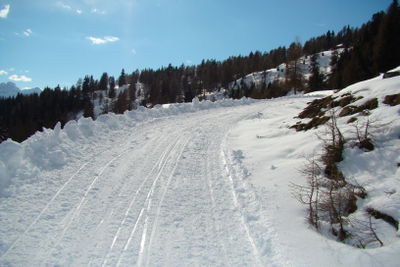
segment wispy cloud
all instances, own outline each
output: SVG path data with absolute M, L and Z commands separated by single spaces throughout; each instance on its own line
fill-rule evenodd
M 76 9 L 70 5 L 67 4 L 63 2 L 60 1 L 56 3 L 57 6 L 65 10 L 69 11 L 74 12 L 79 15 L 83 13 L 84 12 L 80 9 Z
M 107 14 L 106 13 L 104 10 L 100 10 L 96 8 L 92 8 L 91 11 L 91 13 L 103 15 Z
M 105 44 L 106 43 L 119 41 L 120 39 L 118 37 L 110 36 L 106 36 L 102 38 L 90 36 L 85 38 L 90 41 L 91 41 L 93 45 Z
M 24 31 L 23 34 L 24 35 L 27 37 L 28 37 L 33 33 L 31 29 L 28 29 Z
M 16 74 L 9 76 L 9 79 L 14 81 L 27 82 L 31 82 L 32 80 L 31 78 L 24 75 L 18 76 L 20 75 L 14 75 Z
M 7 75 L 8 73 L 8 72 L 4 70 L 0 70 L 0 75 Z
M 33 33 L 34 32 L 30 29 L 27 29 L 21 32 L 17 32 L 13 33 L 17 36 L 24 37 L 30 37 Z
M 10 5 L 9 4 L 5 5 L 1 10 L 0 8 L 0 18 L 4 18 L 3 19 L 7 18 L 8 15 L 10 10 Z
M 73 8 L 71 6 L 60 1 L 56 3 L 58 4 L 57 5 L 62 8 L 67 10 L 71 10 Z

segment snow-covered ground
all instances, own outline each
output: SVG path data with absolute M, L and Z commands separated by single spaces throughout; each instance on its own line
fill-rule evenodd
M 245 175 L 249 177 L 260 198 L 265 216 L 265 224 L 272 233 L 273 247 L 284 255 L 290 266 L 400 266 L 400 234 L 391 226 L 382 220 L 373 220 L 378 236 L 384 243 L 384 247 L 365 249 L 359 249 L 334 241 L 334 237 L 326 238 L 330 234 L 320 235 L 306 223 L 306 206 L 301 207 L 294 199 L 291 183 L 305 185 L 306 181 L 301 172 L 307 162 L 305 158 L 322 153 L 322 137 L 326 136 L 326 128 L 322 126 L 306 132 L 298 132 L 288 128 L 300 119 L 294 117 L 313 99 L 306 96 L 297 97 L 294 96 L 270 100 L 266 103 L 266 108 L 251 119 L 239 122 L 237 127 L 228 134 L 227 141 L 228 145 L 237 156 L 237 161 Z M 396 219 L 400 220 L 400 106 L 392 106 L 382 103 L 386 95 L 400 94 L 400 77 L 385 79 L 381 76 L 351 86 L 331 96 L 338 97 L 350 92 L 356 97 L 361 96 L 365 97 L 351 104 L 358 106 L 374 98 L 378 98 L 379 108 L 369 111 L 370 129 L 376 150 L 366 152 L 352 145 L 350 140 L 355 138 L 355 122 L 348 124 L 349 117 L 358 117 L 359 126 L 366 122 L 367 117 L 361 114 L 338 118 L 338 125 L 345 137 L 349 141 L 344 152 L 344 159 L 339 166 L 348 180 L 365 188 L 368 195 L 366 199 L 357 199 L 358 210 L 350 216 L 351 221 L 365 220 L 366 208 L 370 207 L 390 215 Z M 325 96 L 331 92 L 315 92 L 307 96 L 309 97 Z M 336 112 L 340 114 L 340 106 Z
M 65 127 L 38 133 L 21 144 L 7 141 L 0 144 L 0 266 L 170 266 L 397 266 L 400 261 L 400 242 L 394 231 L 384 227 L 385 223 L 377 220 L 379 235 L 383 230 L 385 247 L 361 250 L 335 241 L 318 233 L 306 223 L 304 208 L 291 195 L 290 182 L 305 184 L 305 179 L 300 172 L 310 154 L 321 149 L 321 141 L 315 133 L 324 134 L 323 127 L 305 132 L 298 132 L 288 128 L 299 120 L 294 117 L 306 107 L 307 103 L 327 93 L 315 93 L 262 101 L 244 100 L 223 100 L 212 103 L 208 101 L 159 106 L 149 110 L 143 108 L 120 115 L 109 114 L 100 116 L 94 123 L 91 119 L 81 119 L 77 122 L 69 122 Z M 376 149 L 366 154 L 348 146 L 342 168 L 346 176 L 358 180 L 369 192 L 369 205 L 381 204 L 389 208 L 384 210 L 398 219 L 400 186 L 398 167 L 391 166 L 400 162 L 400 131 L 399 106 L 391 107 L 382 103 L 384 94 L 400 93 L 400 77 L 385 79 L 379 77 L 339 92 L 338 96 L 349 91 L 365 97 L 361 102 L 372 96 L 379 97 L 379 108 L 371 111 L 371 117 L 379 117 L 383 128 L 376 136 Z M 339 124 L 345 132 L 353 128 L 346 117 L 339 119 Z M 356 203 L 365 208 L 368 203 Z M 389 187 L 391 194 L 384 194 Z M 386 164 L 372 164 L 379 161 Z

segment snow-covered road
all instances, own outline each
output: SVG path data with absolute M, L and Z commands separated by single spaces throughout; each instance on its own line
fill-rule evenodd
M 0 205 L 2 228 L 0 234 L 0 265 L 27 266 L 163 266 L 258 266 L 273 262 L 276 253 L 266 250 L 266 240 L 262 240 L 264 234 L 268 232 L 266 225 L 260 228 L 262 215 L 257 206 L 256 195 L 246 183 L 244 176 L 236 170 L 235 153 L 226 146 L 224 140 L 229 131 L 238 122 L 255 115 L 265 107 L 265 103 L 256 103 L 249 106 L 228 107 L 183 114 L 151 120 L 120 131 L 111 130 L 94 144 L 87 147 L 78 160 L 69 160 L 63 168 L 39 173 L 36 181 L 26 186 L 24 193 L 3 200 Z

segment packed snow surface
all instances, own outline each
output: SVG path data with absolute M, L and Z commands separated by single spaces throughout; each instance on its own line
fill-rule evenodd
M 320 149 L 322 143 L 315 133 L 323 134 L 320 129 L 300 133 L 288 128 L 297 121 L 294 117 L 312 100 L 324 96 L 325 92 L 260 101 L 246 99 L 199 102 L 195 99 L 192 103 L 168 105 L 128 112 L 122 115 L 102 115 L 94 122 L 90 119 L 69 122 L 65 127 L 38 133 L 21 144 L 10 141 L 0 143 L 0 266 L 298 266 L 397 266 L 400 261 L 400 243 L 398 238 L 390 239 L 386 247 L 361 250 L 329 239 L 310 228 L 305 220 L 304 208 L 290 195 L 289 182 L 304 183 L 305 179 L 299 171 L 304 166 L 306 155 Z M 400 134 L 399 107 L 379 109 L 378 115 L 389 114 L 382 120 L 392 122 L 378 139 L 381 149 L 373 153 L 370 160 L 376 160 L 379 155 L 393 162 L 400 161 L 399 140 L 392 137 Z M 349 89 L 372 96 L 380 90 L 380 105 L 385 91 L 399 93 L 399 77 L 385 80 L 378 78 Z M 374 166 L 374 175 L 379 172 L 385 182 L 400 190 L 397 169 Z M 360 168 L 352 169 L 349 161 L 345 161 L 343 168 L 346 175 L 359 175 L 361 182 L 374 178 Z M 399 190 L 390 195 L 392 201 L 377 199 L 378 203 L 398 205 Z M 370 161 L 357 158 L 355 166 L 368 168 Z M 391 146 L 388 154 L 383 153 L 385 145 Z M 346 155 L 356 153 L 359 158 L 361 153 L 348 150 Z M 369 190 L 385 190 L 373 185 Z

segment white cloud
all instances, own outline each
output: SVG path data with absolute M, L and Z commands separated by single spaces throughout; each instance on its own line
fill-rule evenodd
M 132 54 L 135 55 L 137 54 L 137 52 L 135 48 L 132 48 L 131 51 Z
M 10 5 L 8 5 L 10 4 L 6 5 L 1 9 L 0 10 L 0 18 L 5 18 L 3 19 L 7 18 L 8 15 L 10 10 Z
M 103 44 L 111 42 L 115 42 L 121 40 L 117 37 L 111 36 L 106 36 L 103 38 L 88 36 L 90 37 L 86 37 L 86 39 L 91 41 L 92 43 L 92 44 L 96 45 Z
M 28 29 L 24 31 L 23 34 L 27 37 L 28 37 L 33 33 L 31 29 Z
M 24 75 L 19 76 L 14 74 L 14 75 L 9 76 L 9 79 L 14 81 L 27 82 L 31 82 L 32 80 L 32 79 Z
M 57 2 L 57 5 L 62 8 L 67 10 L 71 10 L 72 8 L 72 7 L 60 1 L 61 2 Z
M 8 72 L 4 70 L 0 70 L 0 75 L 7 75 L 8 73 Z
M 64 3 L 64 2 L 59 1 L 56 5 L 61 8 L 65 10 L 71 11 L 76 13 L 76 14 L 80 15 L 84 12 L 83 11 L 82 9 L 76 9 L 70 5 Z
M 100 10 L 96 8 L 92 8 L 91 13 L 99 14 L 102 15 L 106 14 L 106 12 L 102 10 Z

